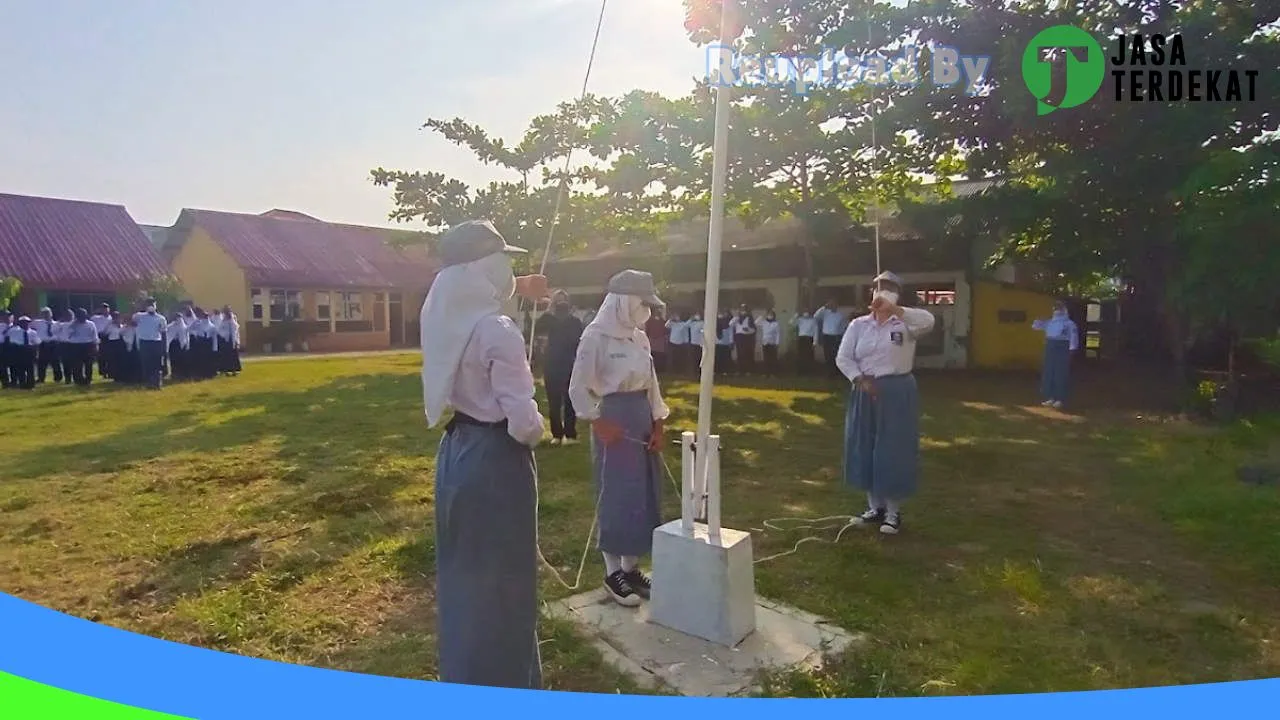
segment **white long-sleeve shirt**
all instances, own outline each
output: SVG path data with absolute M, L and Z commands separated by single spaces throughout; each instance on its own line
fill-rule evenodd
M 705 322 L 701 320 L 696 320 L 690 319 L 688 323 L 690 343 L 699 346 L 703 346 L 703 335 L 705 328 Z
M 171 322 L 166 326 L 166 334 L 170 343 L 177 340 L 181 349 L 189 349 L 190 345 L 190 339 L 187 324 L 180 317 L 177 321 Z
M 806 314 L 792 318 L 791 324 L 797 328 L 797 333 L 798 337 L 808 337 L 816 340 L 818 335 L 818 325 L 817 320 L 813 317 Z
M 38 334 L 30 328 L 24 329 L 19 325 L 15 324 L 8 327 L 4 332 L 4 338 L 11 346 L 27 346 L 34 347 L 40 345 L 40 339 Z
M 759 325 L 761 342 L 762 346 L 776 346 L 780 345 L 781 337 L 781 331 L 779 321 L 766 319 L 761 321 Z
M 518 442 L 531 447 L 536 445 L 543 435 L 543 420 L 534 398 L 535 389 L 533 376 L 525 355 L 524 337 L 514 321 L 505 316 L 491 315 L 478 322 L 462 354 L 448 404 L 455 410 L 482 422 L 497 422 L 507 419 L 508 434 Z
M 749 317 L 735 316 L 732 320 L 730 324 L 735 335 L 752 335 L 756 334 L 757 323 L 754 322 L 754 318 Z
M 662 397 L 660 387 L 649 349 L 635 340 L 618 338 L 600 333 L 584 334 L 579 346 L 569 385 L 569 398 L 578 417 L 590 421 L 600 417 L 600 403 L 605 396 L 620 392 L 647 391 L 654 420 L 666 420 L 670 411 Z
M 240 330 L 238 321 L 231 317 L 224 316 L 223 320 L 217 325 L 217 334 L 221 343 L 228 343 L 233 347 L 240 347 Z
M 667 323 L 667 327 L 669 331 L 669 344 L 674 345 L 685 345 L 689 344 L 691 340 L 690 329 L 690 321 L 685 320 L 679 321 L 670 319 Z
M 57 328 L 58 322 L 39 318 L 30 322 L 29 329 L 36 331 L 42 343 L 47 342 L 56 342 L 58 333 Z
M 819 327 L 822 335 L 827 336 L 838 336 L 845 332 L 847 328 L 845 314 L 837 310 L 833 310 L 824 306 L 814 315 L 814 319 Z
M 872 313 L 853 320 L 845 331 L 835 359 L 838 368 L 851 382 L 864 375 L 875 378 L 910 373 L 913 368 L 917 339 L 934 328 L 936 319 L 932 312 L 919 308 L 903 308 L 903 317 L 892 316 L 883 323 L 878 323 Z
M 94 325 L 99 335 L 105 334 L 108 327 L 111 323 L 111 315 L 95 314 L 90 317 L 89 319 Z
M 167 322 L 163 315 L 152 312 L 141 312 L 135 314 L 133 318 L 136 339 L 140 341 L 157 342 L 162 341 Z

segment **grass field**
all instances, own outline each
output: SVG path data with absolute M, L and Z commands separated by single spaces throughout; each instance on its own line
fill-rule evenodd
M 1084 378 L 1076 406 L 1065 413 L 1035 407 L 1035 379 L 966 373 L 922 377 L 926 432 L 922 492 L 907 508 L 903 536 L 848 532 L 838 546 L 810 543 L 792 555 L 757 565 L 758 591 L 872 636 L 870 645 L 817 673 L 770 677 L 768 694 L 809 696 L 955 694 L 1077 690 L 1280 676 L 1280 490 L 1242 484 L 1234 478 L 1236 461 L 1263 452 L 1280 431 L 1276 422 L 1212 430 L 1149 417 L 1136 382 Z M 102 386 L 83 392 L 61 387 L 0 395 L 0 590 L 89 619 L 177 641 L 278 660 L 411 678 L 434 678 L 432 459 L 437 435 L 424 429 L 416 357 L 408 355 L 248 363 L 244 376 L 148 393 Z M 757 531 L 767 518 L 860 512 L 862 502 L 837 486 L 842 399 L 818 382 L 797 390 L 761 384 L 718 388 L 715 416 L 724 440 L 725 524 Z M 540 448 L 542 543 L 549 559 L 570 576 L 591 521 L 587 449 Z M 549 622 L 544 629 L 544 666 L 551 689 L 634 691 L 569 628 Z M 673 430 L 692 425 L 697 392 L 693 384 L 672 382 Z M 755 533 L 757 558 L 788 550 L 804 533 Z M 569 594 L 546 576 L 545 600 Z M 668 494 L 668 518 L 678 515 L 678 499 Z M 594 554 L 587 582 L 601 574 Z M 677 473 L 678 453 L 666 457 Z

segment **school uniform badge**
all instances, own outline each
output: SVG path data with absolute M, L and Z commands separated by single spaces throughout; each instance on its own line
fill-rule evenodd
M 892 343 L 897 346 L 902 346 L 904 342 L 904 334 L 900 331 L 892 331 L 890 334 L 890 339 Z

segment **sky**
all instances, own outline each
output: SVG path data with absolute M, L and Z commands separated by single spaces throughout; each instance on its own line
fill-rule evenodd
M 460 117 L 512 142 L 519 139 L 531 118 L 580 93 L 601 0 L 52 0 L 5 0 L 0 7 L 0 192 L 123 204 L 141 224 L 171 225 L 184 207 L 253 213 L 279 208 L 299 211 L 328 221 L 387 226 L 392 204 L 390 189 L 372 186 L 371 168 L 437 171 L 473 184 L 506 177 L 480 164 L 469 153 L 419 128 L 427 119 Z M 706 53 L 684 35 L 682 0 L 610 0 L 588 91 L 612 97 L 637 88 L 681 96 L 707 71 Z

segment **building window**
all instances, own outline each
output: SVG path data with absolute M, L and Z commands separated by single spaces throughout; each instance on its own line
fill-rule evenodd
M 251 298 L 252 320 L 262 320 L 264 317 L 264 308 L 265 300 L 261 288 L 251 288 Z
M 272 290 L 270 294 L 270 320 L 275 321 L 282 321 L 286 319 L 299 319 L 301 315 L 301 293 L 297 291 Z
M 315 296 L 316 308 L 316 318 L 319 320 L 330 320 L 331 316 L 331 293 L 327 292 L 317 292 Z
M 914 287 L 916 296 L 920 305 L 926 306 L 955 305 L 956 292 L 954 283 L 940 283 Z
M 55 314 L 55 318 L 61 318 L 62 314 L 67 310 L 85 309 L 90 315 L 94 314 L 101 303 L 107 303 L 115 310 L 130 312 L 134 309 L 117 307 L 117 298 L 114 294 L 102 293 L 82 293 L 54 290 L 46 291 L 45 303 Z M 28 314 L 34 316 L 40 308 L 33 308 L 29 310 L 22 308 Z
M 338 309 L 338 319 L 344 321 L 363 321 L 362 297 L 361 293 L 355 292 L 343 292 L 338 294 L 339 298 Z

